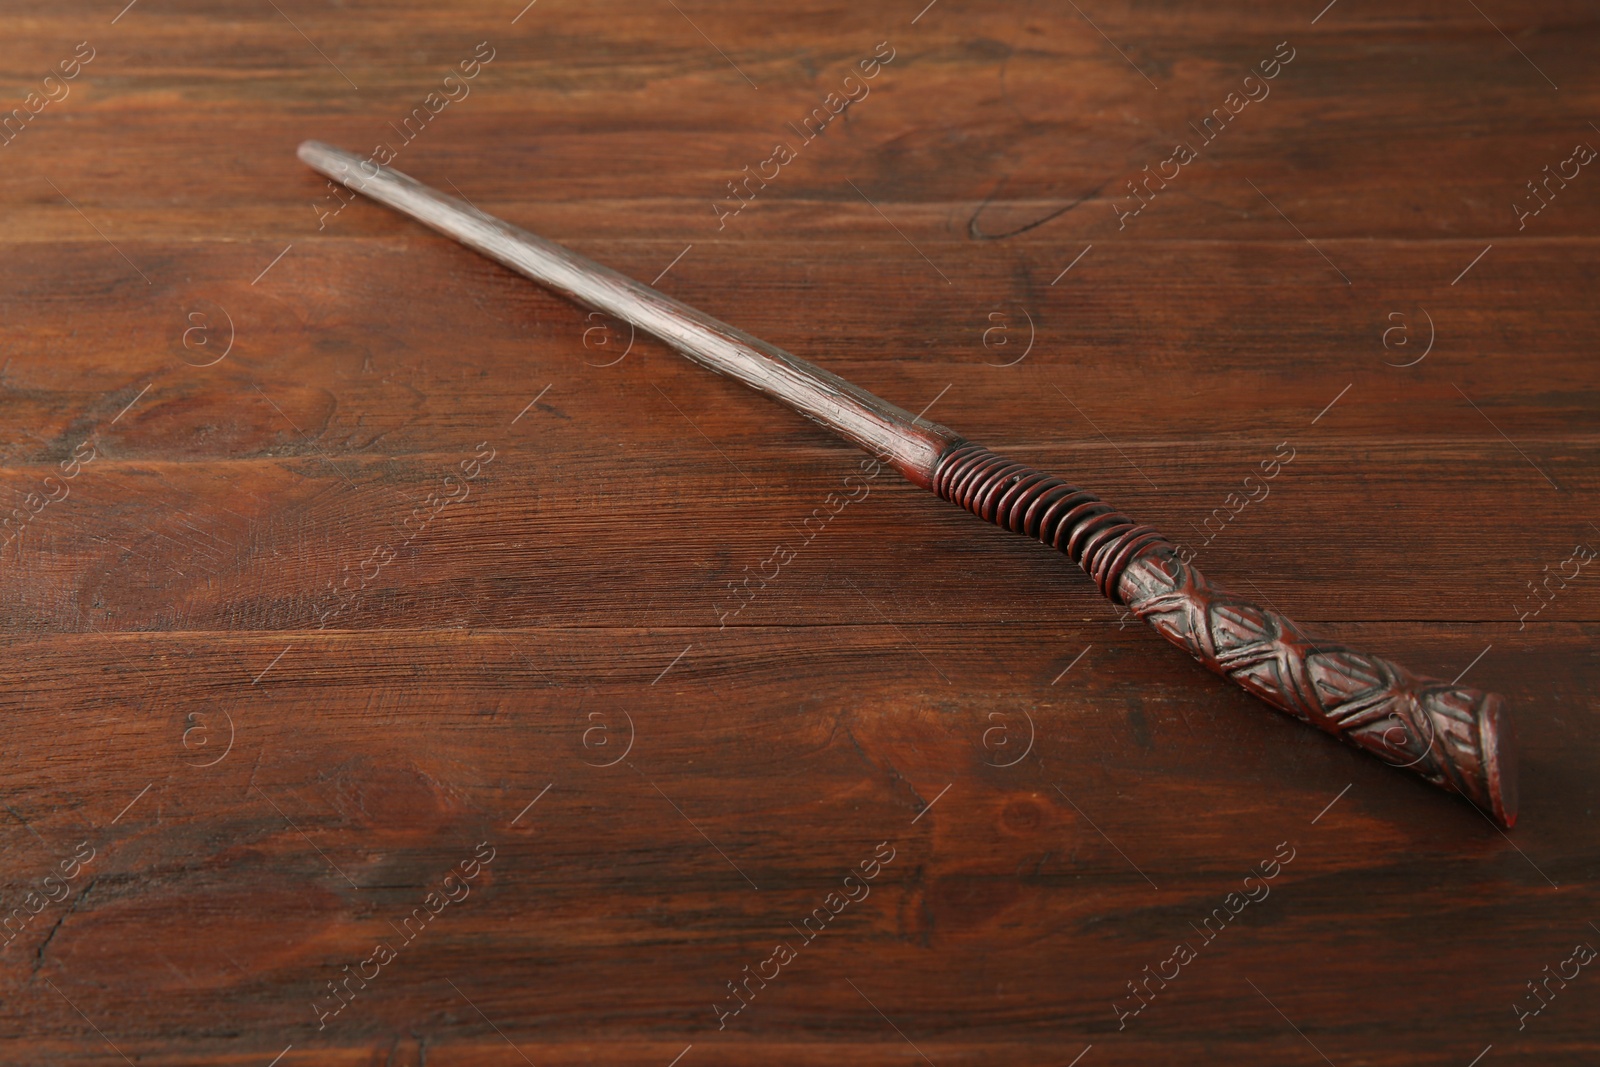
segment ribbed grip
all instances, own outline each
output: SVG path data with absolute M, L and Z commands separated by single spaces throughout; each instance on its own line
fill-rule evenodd
M 1174 546 L 1151 527 L 1138 525 L 1093 494 L 966 441 L 948 447 L 935 466 L 932 486 L 939 495 L 1004 528 L 1036 538 L 1072 557 L 1110 600 L 1122 604 L 1196 659 L 1275 707 L 1465 798 L 1507 829 L 1516 819 L 1517 791 L 1511 733 L 1499 695 L 1416 676 L 1393 662 L 1304 634 L 1290 619 L 1210 584 L 1197 569 L 1181 560 Z

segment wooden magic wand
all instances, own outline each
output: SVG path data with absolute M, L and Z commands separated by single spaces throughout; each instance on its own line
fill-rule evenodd
M 705 367 L 743 382 L 895 466 L 908 480 L 997 524 L 1064 552 L 1092 578 L 1104 596 L 1123 605 L 1209 668 L 1281 710 L 1467 799 L 1504 828 L 1513 825 L 1517 808 L 1515 755 L 1500 696 L 1415 675 L 1385 659 L 1307 636 L 1290 619 L 1213 585 L 1153 528 L 1138 524 L 1091 493 L 998 455 L 936 423 L 916 417 L 831 373 L 586 258 L 440 193 L 393 169 L 320 142 L 307 141 L 297 155 L 316 171 L 414 218 L 570 299 L 632 324 Z

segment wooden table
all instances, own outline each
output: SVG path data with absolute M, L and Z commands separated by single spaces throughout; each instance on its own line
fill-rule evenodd
M 0 452 L 18 534 L 0 554 L 6 638 L 0 1060 L 32 1064 L 928 1064 L 1591 1065 L 1600 1060 L 1600 979 L 1573 948 L 1600 944 L 1596 691 L 1596 455 L 1600 176 L 1573 146 L 1600 145 L 1596 14 L 1579 0 L 1304 4 L 733 4 L 712 0 L 371 2 L 8 2 L 0 51 L 10 122 L 0 148 Z M 857 481 L 859 456 L 816 428 L 366 201 L 341 199 L 293 157 L 308 136 L 369 153 L 386 143 L 400 169 L 644 280 L 1030 464 L 1068 475 L 1194 548 L 1208 572 L 1332 637 L 1505 694 L 1523 743 L 1523 817 L 1507 835 L 1465 805 L 1266 709 L 1109 607 L 1068 562 L 885 475 Z M 1242 478 L 1287 455 L 1262 497 L 1240 506 Z

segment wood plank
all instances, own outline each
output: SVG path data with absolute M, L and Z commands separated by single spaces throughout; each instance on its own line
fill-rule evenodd
M 1598 598 L 1583 576 L 1541 583 L 1599 535 L 1595 366 L 1600 210 L 1587 166 L 1520 227 L 1514 203 L 1579 143 L 1600 144 L 1592 66 L 1600 20 L 1579 2 L 1315 4 L 845 5 L 458 3 L 68 3 L 7 13 L 0 58 L 0 120 L 86 39 L 95 58 L 0 151 L 0 490 L 12 502 L 64 485 L 0 553 L 5 785 L 0 824 L 0 1060 L 47 1064 L 881 1064 L 1589 1065 L 1597 1054 L 1591 981 L 1570 978 L 1520 1030 L 1514 1007 L 1581 942 L 1595 943 Z M 308 136 L 367 152 L 487 39 L 495 57 L 398 155 L 400 168 L 646 281 L 686 300 L 1016 458 L 1078 481 L 1196 550 L 1208 573 L 1338 640 L 1504 694 L 1522 749 L 1522 820 L 1506 835 L 1458 801 L 1271 711 L 1123 617 L 1060 554 L 994 529 L 884 473 L 815 535 L 816 514 L 860 458 L 813 426 L 365 201 L 336 206 L 293 151 Z M 883 40 L 895 50 L 864 98 L 809 141 L 793 129 Z M 1295 59 L 1210 142 L 1192 129 L 1286 39 Z M 1181 138 L 1199 150 L 1136 217 L 1128 186 Z M 732 218 L 727 187 L 783 140 L 797 155 Z M 1282 848 L 1268 895 L 1222 925 L 1214 913 Z M 783 543 L 800 551 L 735 614 L 734 587 Z M 340 1007 L 328 989 L 385 941 L 396 953 Z M 1234 512 L 1242 477 L 1289 450 L 1267 498 Z M 831 898 L 877 849 L 894 850 L 856 903 Z M 420 516 L 464 462 L 478 470 L 466 500 Z M 796 956 L 771 979 L 731 992 L 784 942 Z M 1182 942 L 1195 954 L 1174 979 L 1149 979 Z M 798 924 L 830 901 L 841 910 L 810 940 Z

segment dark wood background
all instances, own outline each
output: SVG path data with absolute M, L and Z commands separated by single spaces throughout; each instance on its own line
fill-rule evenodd
M 25 1064 L 938 1064 L 1578 1065 L 1600 1062 L 1600 976 L 1584 969 L 1519 1029 L 1515 1007 L 1582 942 L 1600 946 L 1594 569 L 1537 601 L 1529 589 L 1600 538 L 1596 439 L 1600 174 L 1590 165 L 1519 231 L 1513 203 L 1583 142 L 1600 147 L 1596 12 L 1580 0 L 1188 2 L 765 4 L 696 0 L 424 2 L 5 0 L 0 45 L 4 115 L 87 40 L 95 58 L 0 151 L 0 453 L 9 508 L 68 483 L 0 554 L 4 656 L 0 908 L 17 932 L 0 953 L 0 1059 Z M 1110 608 L 1068 562 L 883 474 L 723 628 L 716 609 L 855 470 L 859 456 L 808 423 L 644 340 L 623 333 L 370 202 L 337 203 L 293 154 L 304 137 L 368 152 L 485 40 L 495 57 L 398 157 L 400 169 L 647 281 L 665 290 L 1018 458 L 1071 477 L 1182 541 L 1285 441 L 1295 460 L 1198 555 L 1208 572 L 1336 638 L 1505 694 L 1523 743 L 1522 822 L 1506 836 L 1467 806 L 1265 709 Z M 1112 201 L 1286 40 L 1296 57 L 1169 188 L 1120 231 Z M 870 90 L 719 232 L 713 204 L 884 40 L 895 53 Z M 314 1004 L 483 842 L 495 859 L 323 1029 Z M 793 928 L 883 841 L 895 850 L 869 894 L 803 947 Z M 1295 858 L 1213 943 L 1196 925 L 1285 841 Z M 471 491 L 414 537 L 405 521 L 482 442 L 495 453 Z M 1199 955 L 1121 1030 L 1113 1002 L 1185 940 Z M 713 1004 L 785 939 L 799 955 L 720 1031 Z M 346 579 L 367 588 L 342 614 L 330 590 Z

